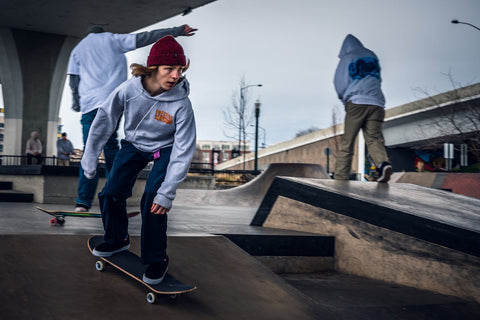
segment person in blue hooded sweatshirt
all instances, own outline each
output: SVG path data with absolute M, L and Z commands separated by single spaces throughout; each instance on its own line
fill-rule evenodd
M 334 85 L 339 98 L 344 104 L 346 113 L 344 124 L 344 132 L 341 147 L 337 156 L 334 177 L 338 180 L 348 180 L 350 174 L 355 140 L 358 133 L 362 128 L 368 151 L 378 170 L 378 182 L 388 182 L 392 169 L 384 144 L 382 129 L 385 113 L 385 99 L 381 89 L 381 77 L 379 60 L 374 52 L 364 47 L 362 43 L 354 36 L 349 33 L 343 42 L 339 55 L 340 60 L 335 73 Z
M 113 91 L 99 109 L 90 129 L 81 164 L 86 178 L 91 179 L 95 177 L 98 157 L 111 135 L 116 129 L 118 121 L 123 113 L 125 138 L 121 142 L 121 147 L 114 159 L 113 165 L 105 186 L 98 197 L 104 226 L 104 242 L 92 250 L 95 256 L 107 257 L 124 250 L 128 250 L 130 246 L 126 201 L 132 194 L 137 175 L 149 162 L 153 161 L 153 165 L 148 177 L 140 205 L 142 215 L 141 244 L 141 259 L 148 266 L 143 277 L 144 282 L 154 285 L 162 282 L 168 268 L 167 243 L 167 213 L 170 209 L 178 186 L 186 177 L 195 150 L 196 134 L 194 114 L 189 97 L 189 83 L 183 74 L 189 68 L 182 46 L 171 36 L 166 36 L 154 43 L 147 60 L 147 66 L 136 64 L 131 65 L 133 77 L 122 84 Z

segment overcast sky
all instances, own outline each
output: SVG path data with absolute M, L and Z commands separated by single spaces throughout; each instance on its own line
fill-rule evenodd
M 267 146 L 292 139 L 298 131 L 312 127 L 325 128 L 331 126 L 332 107 L 343 108 L 335 93 L 333 79 L 341 44 L 348 33 L 353 34 L 378 55 L 382 69 L 383 88 L 388 109 L 425 97 L 416 87 L 434 94 L 453 89 L 447 74 L 451 74 L 458 87 L 480 82 L 480 31 L 465 25 L 450 23 L 453 18 L 480 26 L 480 0 L 335 0 L 220 0 L 195 10 L 187 16 L 175 17 L 154 25 L 149 28 L 164 28 L 186 24 L 199 29 L 195 37 L 178 37 L 192 63 L 186 75 L 191 85 L 190 97 L 195 111 L 197 126 L 197 138 L 203 140 L 228 140 L 225 134 L 236 137 L 236 131 L 228 131 L 224 125 L 223 110 L 232 105 L 232 96 L 239 94 L 241 77 L 245 77 L 247 84 L 262 84 L 262 86 L 249 89 L 250 109 L 257 98 L 261 101 L 260 126 L 265 129 Z M 60 115 L 71 140 L 78 149 L 82 147 L 79 115 L 70 110 L 70 94 L 67 90 L 63 100 Z M 127 54 L 128 63 L 145 63 L 150 47 Z

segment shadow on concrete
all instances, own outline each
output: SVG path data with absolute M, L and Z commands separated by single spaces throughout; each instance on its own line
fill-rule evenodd
M 302 294 L 222 236 L 192 237 L 169 237 L 170 273 L 184 282 L 196 285 L 198 290 L 181 296 L 176 300 L 162 299 L 155 305 L 148 304 L 145 298 L 147 292 L 144 287 L 112 268 L 99 273 L 94 267 L 96 259 L 88 251 L 85 236 L 26 235 L 22 236 L 0 236 L 0 254 L 3 259 L 0 269 L 2 280 L 0 319 L 89 319 L 93 318 L 108 319 L 309 319 L 315 319 L 314 304 Z M 133 251 L 139 252 L 139 238 L 132 238 Z

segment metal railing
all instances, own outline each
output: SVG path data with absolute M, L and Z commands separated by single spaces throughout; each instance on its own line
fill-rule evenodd
M 216 180 L 218 183 L 229 184 L 241 184 L 247 182 L 256 177 L 259 173 L 252 170 L 225 170 L 215 171 L 213 163 L 192 162 L 189 171 L 190 174 L 209 175 L 215 175 Z M 0 166 L 27 166 L 27 156 L 5 155 L 0 155 Z M 58 166 L 56 155 L 51 157 L 43 157 L 40 164 L 44 166 Z M 70 166 L 76 167 L 80 166 L 80 159 L 70 159 Z M 147 164 L 146 171 L 150 170 L 154 162 Z M 36 159 L 32 157 L 32 165 L 38 164 Z
M 242 184 L 247 182 L 251 180 L 257 176 L 260 172 L 252 170 L 215 170 L 213 163 L 208 163 L 192 162 L 188 173 L 197 174 L 205 174 L 214 175 L 217 183 L 228 184 Z
M 28 163 L 27 156 L 4 155 L 0 155 L 0 165 L 5 166 L 16 166 L 29 165 Z M 31 164 L 33 165 L 38 164 L 50 166 L 56 166 L 58 158 L 54 156 L 50 157 L 42 157 L 42 159 L 41 163 L 38 163 L 36 158 L 32 158 L 31 160 Z M 70 165 L 72 166 L 79 165 L 79 162 L 71 161 L 70 160 Z

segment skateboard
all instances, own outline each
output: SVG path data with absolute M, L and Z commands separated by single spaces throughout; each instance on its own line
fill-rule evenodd
M 157 299 L 157 295 L 166 295 L 173 299 L 177 298 L 181 294 L 193 291 L 197 289 L 196 286 L 185 284 L 176 279 L 171 275 L 167 273 L 162 283 L 155 285 L 150 285 L 142 281 L 142 278 L 147 266 L 142 263 L 140 257 L 130 251 L 123 251 L 110 257 L 96 257 L 101 260 L 96 261 L 95 268 L 99 271 L 103 271 L 107 265 L 111 265 L 123 273 L 141 283 L 151 291 L 146 294 L 147 302 L 154 304 Z M 93 236 L 88 239 L 88 248 L 92 254 L 95 247 L 104 241 L 102 236 Z
M 54 218 L 50 219 L 50 225 L 55 226 L 61 226 L 65 224 L 65 217 L 68 216 L 76 217 L 93 218 L 101 218 L 101 213 L 89 212 L 62 211 L 60 210 L 48 210 L 37 206 L 36 209 L 46 213 L 54 217 Z M 139 214 L 139 211 L 135 211 L 133 212 L 129 212 L 128 215 L 129 218 L 133 217 Z

